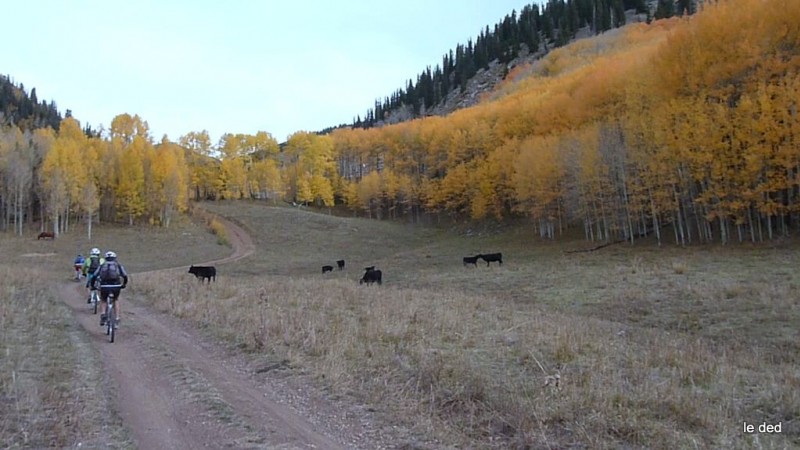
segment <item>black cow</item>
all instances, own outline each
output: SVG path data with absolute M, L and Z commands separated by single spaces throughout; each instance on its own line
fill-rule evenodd
M 502 253 L 494 253 L 490 254 L 484 254 L 478 255 L 480 258 L 487 262 L 487 266 L 489 266 L 491 261 L 492 262 L 499 262 L 499 266 L 503 264 L 502 259 Z
M 187 272 L 193 274 L 202 282 L 204 279 L 208 279 L 209 284 L 213 278 L 215 282 L 216 274 L 216 268 L 213 266 L 196 266 L 192 265 Z
M 475 266 L 477 266 L 477 259 L 478 261 L 480 255 L 476 255 L 478 256 L 463 257 L 463 265 L 466 266 L 469 264 L 471 264 Z
M 332 266 L 328 265 L 323 265 L 322 268 L 322 272 L 323 274 L 328 272 L 332 272 L 333 268 Z
M 377 282 L 378 286 L 382 284 L 382 274 L 381 270 L 375 269 L 373 265 L 373 269 L 365 271 L 365 273 L 359 281 L 359 285 L 364 283 L 371 284 Z
M 339 270 L 343 270 L 345 266 L 345 260 L 340 260 L 336 261 Z

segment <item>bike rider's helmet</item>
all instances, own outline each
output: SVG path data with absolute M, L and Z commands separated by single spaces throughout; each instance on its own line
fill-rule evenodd
M 107 251 L 105 255 L 105 259 L 108 260 L 112 260 L 116 258 L 117 256 L 115 252 L 111 251 Z
M 90 254 L 90 256 L 94 257 L 95 256 L 100 256 L 101 254 L 101 252 L 99 248 L 92 248 Z

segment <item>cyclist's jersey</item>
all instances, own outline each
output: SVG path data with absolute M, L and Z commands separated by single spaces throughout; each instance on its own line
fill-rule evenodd
M 75 258 L 74 263 L 75 266 L 79 266 L 83 265 L 85 261 L 83 257 L 79 255 L 79 256 Z
M 91 269 L 92 261 L 93 257 L 88 257 L 83 263 L 82 269 L 82 273 L 86 276 L 93 275 L 96 269 L 100 267 L 105 261 L 104 257 L 99 257 L 99 262 L 93 271 Z
M 100 273 L 102 269 L 103 265 L 100 265 L 94 273 L 93 278 L 97 279 L 101 288 L 118 287 L 127 282 L 128 275 L 124 267 L 118 261 L 114 260 L 115 261 L 104 261 L 104 264 L 111 262 L 115 262 L 117 264 L 119 273 L 119 280 L 104 280 L 100 278 Z

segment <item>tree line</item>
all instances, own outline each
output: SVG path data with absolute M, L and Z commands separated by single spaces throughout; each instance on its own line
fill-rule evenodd
M 0 75 L 0 126 L 14 125 L 23 130 L 30 130 L 47 127 L 57 130 L 62 119 L 55 102 L 39 101 L 34 87 L 28 95 L 23 84 L 16 85 L 9 76 Z M 71 115 L 68 109 L 67 116 Z
M 494 98 L 443 117 L 431 117 L 378 128 L 337 129 L 326 135 L 297 131 L 281 146 L 268 132 L 225 135 L 215 144 L 205 131 L 189 133 L 175 142 L 153 143 L 145 120 L 125 113 L 114 118 L 110 130 L 102 136 L 87 135 L 73 117 L 62 120 L 58 131 L 48 128 L 31 131 L 8 125 L 0 130 L 0 207 L 4 227 L 22 233 L 24 224 L 43 216 L 54 229 L 64 231 L 79 220 L 146 222 L 164 226 L 192 200 L 251 199 L 325 206 L 344 205 L 357 214 L 375 218 L 402 218 L 413 221 L 421 217 L 444 214 L 461 219 L 525 217 L 540 236 L 554 239 L 570 229 L 581 229 L 587 240 L 599 242 L 653 236 L 660 242 L 760 241 L 783 236 L 800 227 L 800 26 L 800 3 L 777 0 L 733 0 L 707 5 L 692 17 L 677 17 L 629 26 L 623 32 L 580 41 L 554 51 L 533 66 L 515 68 L 529 76 L 508 78 Z

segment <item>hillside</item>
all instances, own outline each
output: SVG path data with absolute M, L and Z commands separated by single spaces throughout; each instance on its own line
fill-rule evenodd
M 797 153 L 795 99 L 798 94 L 798 30 L 791 20 L 800 15 L 800 4 L 775 1 L 734 0 L 712 4 L 694 16 L 638 23 L 554 50 L 530 65 L 520 64 L 491 92 L 480 95 L 486 100 L 443 116 L 400 123 L 371 130 L 339 130 L 332 134 L 341 174 L 350 183 L 342 189 L 346 204 L 379 217 L 414 216 L 420 210 L 471 219 L 528 217 L 541 237 L 556 238 L 570 228 L 582 228 L 588 241 L 629 240 L 651 235 L 683 245 L 695 242 L 762 241 L 785 235 L 800 225 L 797 209 Z
M 39 101 L 34 87 L 29 94 L 22 83 L 18 85 L 14 83 L 10 77 L 0 75 L 0 126 L 9 126 L 13 125 L 23 130 L 31 130 L 39 128 L 50 127 L 57 130 L 62 119 L 61 114 L 58 110 L 55 102 Z M 67 110 L 68 117 L 71 111 Z
M 363 119 L 357 118 L 351 126 L 362 128 L 377 127 L 432 115 L 444 116 L 457 110 L 477 104 L 486 92 L 491 92 L 516 66 L 529 64 L 556 48 L 633 23 L 650 21 L 653 16 L 670 17 L 674 12 L 660 12 L 656 1 L 627 0 L 617 4 L 588 1 L 566 3 L 560 0 L 551 0 L 541 8 L 538 4 L 527 5 L 518 13 L 514 10 L 492 29 L 488 26 L 475 38 L 444 55 L 441 65 L 429 67 L 418 75 L 416 82 L 409 80 L 408 85 L 382 100 L 377 98 L 374 108 L 367 111 Z M 323 133 L 328 133 L 338 127 L 329 127 Z

